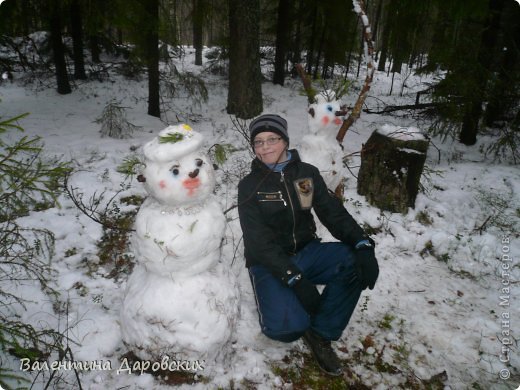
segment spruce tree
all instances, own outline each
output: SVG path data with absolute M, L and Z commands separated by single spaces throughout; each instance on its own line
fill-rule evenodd
M 263 103 L 262 99 L 259 42 L 259 23 L 260 17 L 259 0 L 230 0 L 229 7 L 229 13 L 230 44 L 229 51 L 229 81 L 227 107 L 227 112 L 242 119 L 248 119 L 258 115 L 263 111 Z

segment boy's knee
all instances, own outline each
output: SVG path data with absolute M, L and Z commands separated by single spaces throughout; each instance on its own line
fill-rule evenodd
M 291 316 L 286 314 L 275 319 L 271 317 L 271 321 L 262 323 L 261 324 L 262 333 L 271 339 L 283 342 L 291 342 L 299 339 L 310 326 L 310 318 L 306 312 L 302 311 L 293 312 Z
M 299 339 L 304 333 L 306 329 L 292 332 L 278 332 L 267 329 L 262 329 L 262 333 L 269 338 L 278 341 L 287 343 L 295 341 Z

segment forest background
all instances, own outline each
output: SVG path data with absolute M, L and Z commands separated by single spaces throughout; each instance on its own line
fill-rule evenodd
M 179 66 L 179 59 L 189 58 L 187 47 L 193 48 L 193 65 L 225 80 L 227 97 L 225 110 L 238 130 L 246 129 L 248 120 L 263 112 L 269 101 L 266 97 L 266 83 L 282 86 L 301 81 L 293 65 L 301 63 L 317 90 L 332 86 L 350 88 L 350 95 L 362 91 L 355 81 L 364 79 L 369 65 L 361 21 L 351 1 L 284 0 L 274 1 L 204 0 L 184 1 L 135 0 L 131 1 L 74 0 L 24 1 L 6 0 L 0 4 L 0 89 L 11 82 L 41 91 L 51 89 L 64 96 L 82 90 L 89 94 L 93 82 L 111 83 L 115 75 L 126 80 L 145 81 L 147 89 L 147 113 L 167 124 L 182 121 L 197 122 L 203 118 L 174 105 L 180 93 L 195 106 L 205 104 L 210 89 L 202 72 L 186 71 Z M 370 22 L 377 71 L 386 74 L 389 81 L 387 95 L 402 95 L 413 78 L 423 76 L 431 81 L 415 92 L 415 101 L 393 100 L 390 105 L 384 99 L 363 107 L 362 115 L 376 113 L 420 120 L 429 126 L 421 128 L 436 140 L 447 140 L 469 146 L 476 145 L 481 136 L 490 142 L 480 145 L 482 155 L 505 166 L 515 166 L 520 159 L 519 151 L 520 6 L 513 0 L 476 0 L 469 2 L 434 0 L 423 1 L 373 0 L 361 4 Z M 55 206 L 68 187 L 70 198 L 75 198 L 67 181 L 71 176 L 70 164 L 40 159 L 43 153 L 39 138 L 29 137 L 13 142 L 12 131 L 22 130 L 22 112 L 6 117 L 0 100 L 0 144 L 4 158 L 0 162 L 2 210 L 0 214 L 2 251 L 0 345 L 5 355 L 43 360 L 51 352 L 70 358 L 64 333 L 22 321 L 14 303 L 24 306 L 24 298 L 9 288 L 7 281 L 37 281 L 47 296 L 57 296 L 49 263 L 41 259 L 52 252 L 55 237 L 42 227 L 32 228 L 19 224 L 19 218 Z M 87 205 L 76 198 L 78 208 L 101 224 L 106 234 L 100 238 L 109 257 L 126 245 L 126 237 L 123 233 L 131 222 L 131 216 L 97 198 Z M 114 101 L 107 104 L 99 122 L 105 125 L 109 137 L 126 137 L 137 129 L 124 119 L 125 107 Z M 494 214 L 475 227 L 482 233 L 493 223 L 517 238 L 516 222 L 498 220 Z M 20 375 L 6 367 L 0 367 L 0 381 Z M 226 147 L 214 149 L 217 159 L 226 155 Z M 123 264 L 114 264 L 114 272 L 128 273 Z M 520 210 L 513 207 L 512 220 L 518 219 Z M 379 323 L 383 326 L 394 319 L 385 316 Z M 496 205 L 503 200 L 498 197 L 487 201 Z M 425 252 L 441 257 L 431 246 Z M 511 206 L 499 204 L 501 211 Z M 113 128 L 108 123 L 115 118 Z
M 125 54 L 127 72 L 147 70 L 149 86 L 148 114 L 159 117 L 161 112 L 159 60 L 168 56 L 164 44 L 177 46 L 192 44 L 196 51 L 195 64 L 201 65 L 203 45 L 218 48 L 218 60 L 229 59 L 228 113 L 246 119 L 262 113 L 260 57 L 270 50 L 274 57 L 272 82 L 281 85 L 296 63 L 304 62 L 307 73 L 314 78 L 328 79 L 337 73 L 347 75 L 351 67 L 357 67 L 357 76 L 361 71 L 363 56 L 363 32 L 359 15 L 353 13 L 351 1 L 284 0 L 276 1 L 224 1 L 210 0 L 178 1 L 138 0 L 129 2 L 92 0 L 53 0 L 45 2 L 27 1 L 6 1 L 0 10 L 1 45 L 14 48 L 18 55 L 15 59 L 0 59 L 0 68 L 12 71 L 22 69 L 29 72 L 54 67 L 58 93 L 70 93 L 75 81 L 93 77 L 104 69 L 100 56 L 102 52 Z M 425 74 L 440 70 L 445 74 L 427 89 L 418 93 L 416 104 L 420 107 L 421 97 L 433 103 L 427 112 L 438 119 L 430 130 L 434 133 L 456 137 L 467 146 L 475 144 L 478 134 L 490 128 L 498 129 L 497 147 L 516 147 L 519 120 L 518 107 L 519 49 L 520 31 L 518 2 L 510 0 L 476 0 L 468 2 L 393 0 L 374 0 L 364 5 L 371 24 L 371 32 L 379 71 L 386 71 L 393 74 L 403 72 L 403 67 Z M 28 37 L 30 33 L 39 30 L 51 31 L 47 48 L 38 48 L 39 52 L 52 49 L 52 60 L 29 58 L 19 51 L 12 37 Z M 72 39 L 71 51 L 62 43 L 64 34 Z M 73 60 L 73 66 L 67 66 L 66 56 Z

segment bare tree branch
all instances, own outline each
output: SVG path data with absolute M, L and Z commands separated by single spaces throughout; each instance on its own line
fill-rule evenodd
M 365 100 L 370 89 L 375 69 L 375 65 L 373 57 L 374 53 L 374 45 L 372 39 L 371 29 L 368 18 L 365 11 L 366 8 L 363 0 L 353 0 L 354 10 L 357 13 L 363 24 L 363 29 L 364 47 L 367 64 L 367 73 L 364 84 L 361 90 L 357 100 L 349 116 L 343 123 L 336 137 L 336 138 L 341 145 L 347 131 L 359 117 Z
M 295 67 L 301 79 L 308 99 L 308 103 L 312 105 L 315 101 L 314 100 L 316 93 L 316 92 L 312 86 L 312 84 L 311 80 L 309 76 L 305 71 L 302 65 L 300 64 L 296 64 Z

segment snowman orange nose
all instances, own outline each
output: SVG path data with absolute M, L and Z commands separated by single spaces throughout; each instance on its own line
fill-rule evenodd
M 192 177 L 192 179 L 196 177 L 197 177 L 198 173 L 199 173 L 199 169 L 196 169 L 188 174 L 191 179 Z

